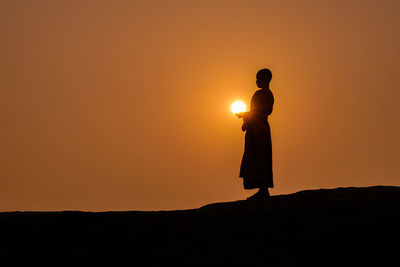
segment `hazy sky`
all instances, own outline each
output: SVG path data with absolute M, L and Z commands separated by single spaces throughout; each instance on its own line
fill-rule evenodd
M 0 210 L 149 210 L 195 208 L 208 203 L 243 199 L 254 192 L 244 190 L 238 175 L 244 144 L 244 134 L 241 130 L 241 121 L 230 112 L 230 104 L 238 98 L 248 102 L 256 89 L 255 74 L 260 68 L 269 67 L 273 73 L 271 88 L 275 96 L 275 105 L 270 121 L 272 132 L 275 188 L 270 191 L 274 195 L 308 189 L 380 185 L 400 185 L 400 124 L 400 74 L 400 1 L 340 1 L 252 1 L 248 0 L 238 1 L 144 1 L 0 0 Z

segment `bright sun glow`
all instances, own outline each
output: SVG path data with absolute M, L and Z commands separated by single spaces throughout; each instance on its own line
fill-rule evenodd
M 232 113 L 237 114 L 235 113 L 245 112 L 246 110 L 246 106 L 244 102 L 242 101 L 236 101 L 232 103 L 231 108 Z

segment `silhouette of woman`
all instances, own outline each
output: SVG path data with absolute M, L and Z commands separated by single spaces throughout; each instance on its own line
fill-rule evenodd
M 240 173 L 239 177 L 243 178 L 244 189 L 252 189 L 259 188 L 259 191 L 247 199 L 259 199 L 270 197 L 268 188 L 273 188 L 272 155 L 272 147 L 270 127 L 268 120 L 268 116 L 272 113 L 274 101 L 274 97 L 269 87 L 272 76 L 270 69 L 261 69 L 256 76 L 256 85 L 261 89 L 255 92 L 251 100 L 250 111 L 237 114 L 238 117 L 243 119 L 242 131 L 246 131 L 245 136 L 245 147 L 240 169 Z

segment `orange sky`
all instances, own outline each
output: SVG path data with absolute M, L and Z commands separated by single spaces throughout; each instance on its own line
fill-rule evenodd
M 270 191 L 274 195 L 307 189 L 379 185 L 400 185 L 399 175 L 400 127 L 399 123 L 400 45 L 400 1 L 392 1 L 147 1 L 39 1 L 0 0 L 0 210 L 152 210 L 194 208 L 212 202 L 242 199 L 254 192 L 244 190 L 238 175 L 244 143 L 241 121 L 230 113 L 230 104 L 238 98 L 248 102 L 255 89 L 255 74 L 260 68 L 269 67 L 274 75 L 271 86 L 275 96 L 275 106 L 270 120 L 272 132 L 275 188 Z

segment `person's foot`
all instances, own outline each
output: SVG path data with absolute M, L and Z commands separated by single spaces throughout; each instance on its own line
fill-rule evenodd
M 246 199 L 249 200 L 258 200 L 269 199 L 270 197 L 270 195 L 267 189 L 266 191 L 264 190 L 260 190 L 251 196 Z

